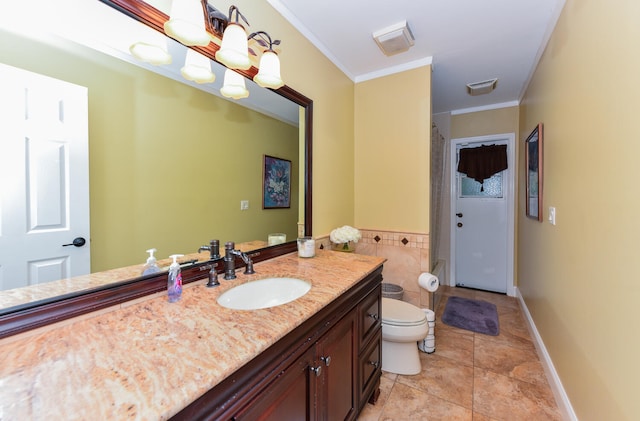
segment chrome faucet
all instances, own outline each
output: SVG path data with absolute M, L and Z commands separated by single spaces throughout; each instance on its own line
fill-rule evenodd
M 249 256 L 245 253 L 239 250 L 235 250 L 235 242 L 225 242 L 225 248 L 224 265 L 225 273 L 224 280 L 231 280 L 236 278 L 235 271 L 235 256 L 240 256 L 245 263 L 246 267 L 244 274 L 254 274 L 253 263 Z
M 210 258 L 211 260 L 218 259 L 220 258 L 219 245 L 220 244 L 219 240 L 215 239 L 214 239 L 210 241 L 210 245 L 206 246 L 206 245 L 202 246 L 198 249 L 198 253 L 207 250 L 210 252 Z

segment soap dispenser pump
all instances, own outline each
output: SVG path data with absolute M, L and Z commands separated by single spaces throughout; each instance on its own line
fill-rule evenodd
M 177 263 L 177 258 L 182 257 L 182 254 L 175 254 L 170 256 L 173 260 L 169 268 L 168 279 L 168 302 L 176 302 L 181 299 L 182 289 L 182 281 L 181 268 L 178 262 Z
M 142 276 L 143 276 L 160 272 L 161 270 L 157 263 L 154 253 L 157 251 L 154 247 L 145 251 L 150 254 L 143 268 L 142 272 Z

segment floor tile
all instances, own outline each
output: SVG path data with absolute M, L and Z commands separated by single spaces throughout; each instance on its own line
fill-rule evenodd
M 494 418 L 508 420 L 546 421 L 561 420 L 562 418 L 555 402 L 553 395 L 548 387 L 542 387 L 535 385 L 479 368 L 475 368 L 474 379 L 474 397 L 473 408 L 475 412 Z
M 474 356 L 474 336 L 458 332 L 453 329 L 437 329 L 436 334 L 437 338 L 436 347 L 434 354 L 441 357 L 445 357 L 453 360 L 460 364 L 473 366 Z
M 410 376 L 399 375 L 396 382 L 418 389 L 448 401 L 467 408 L 472 408 L 473 383 L 473 367 L 460 364 L 457 361 L 434 354 L 427 354 L 421 353 L 422 372 L 418 375 Z
M 518 348 L 501 343 L 479 334 L 475 339 L 474 348 L 474 366 L 488 370 L 500 374 L 545 387 L 548 385 L 542 364 L 540 362 L 534 349 L 524 349 Z
M 472 413 L 470 409 L 461 407 L 445 400 L 440 399 L 430 394 L 420 390 L 409 387 L 400 383 L 396 383 L 393 388 L 388 402 L 383 411 L 379 421 L 404 421 L 409 420 L 440 421 L 472 421 Z

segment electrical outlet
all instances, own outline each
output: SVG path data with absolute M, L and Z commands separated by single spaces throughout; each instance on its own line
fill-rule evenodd
M 249 208 L 249 201 L 247 200 L 241 200 L 240 205 L 240 210 L 248 210 Z
M 553 224 L 551 225 L 556 225 L 556 211 L 555 207 L 549 207 L 549 212 L 548 217 L 549 223 Z

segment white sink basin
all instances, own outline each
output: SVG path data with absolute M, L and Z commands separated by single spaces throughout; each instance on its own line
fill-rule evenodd
M 218 298 L 217 302 L 224 307 L 232 309 L 245 310 L 254 310 L 278 306 L 292 301 L 304 295 L 310 290 L 311 286 L 309 282 L 295 278 L 281 277 L 274 277 L 253 281 L 239 285 L 225 292 Z

